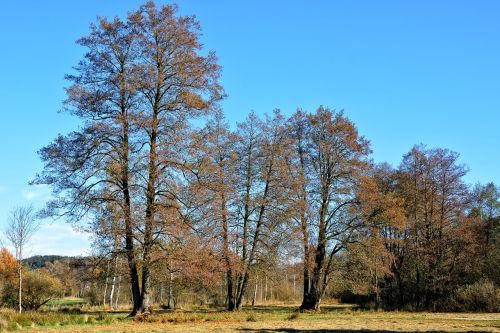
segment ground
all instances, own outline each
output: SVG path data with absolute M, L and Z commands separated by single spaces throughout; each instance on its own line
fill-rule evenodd
M 264 332 L 310 332 L 314 333 L 371 332 L 443 332 L 500 332 L 500 314 L 466 313 L 427 313 L 364 311 L 338 306 L 324 306 L 321 313 L 294 313 L 295 306 L 270 306 L 264 307 L 247 308 L 240 313 L 230 313 L 221 310 L 201 308 L 172 311 L 157 311 L 154 315 L 133 320 L 125 319 L 126 312 L 97 312 L 89 310 L 81 313 L 77 310 L 65 309 L 43 313 L 27 313 L 21 316 L 12 311 L 0 310 L 0 332 L 2 328 L 7 331 L 18 330 L 25 332 L 105 332 L 109 333 L 144 332 L 243 332 L 251 333 Z

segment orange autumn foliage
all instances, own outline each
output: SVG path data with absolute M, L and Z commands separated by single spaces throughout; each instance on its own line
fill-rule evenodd
M 0 277 L 4 280 L 10 280 L 16 278 L 17 272 L 17 263 L 16 259 L 12 256 L 8 250 L 4 248 L 0 249 Z

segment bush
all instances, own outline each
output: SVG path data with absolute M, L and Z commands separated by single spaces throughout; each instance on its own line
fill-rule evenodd
M 36 310 L 46 303 L 52 298 L 57 296 L 62 288 L 60 281 L 48 272 L 43 270 L 39 270 L 35 272 L 31 271 L 26 274 L 26 285 L 23 291 L 23 307 L 27 310 Z
M 37 310 L 52 298 L 58 296 L 61 289 L 61 285 L 58 279 L 45 270 L 40 270 L 36 271 L 26 271 L 23 278 L 22 305 L 24 310 Z M 18 300 L 18 288 L 16 280 L 12 281 L 11 280 L 6 283 L 2 297 L 2 300 L 4 304 L 13 308 L 17 306 Z
M 251 314 L 247 316 L 246 321 L 249 322 L 257 322 L 257 319 L 255 315 L 253 314 Z
M 458 289 L 455 294 L 454 302 L 453 302 L 455 310 L 462 311 L 496 312 L 500 312 L 500 288 L 496 287 L 492 281 L 484 279 L 477 282 Z

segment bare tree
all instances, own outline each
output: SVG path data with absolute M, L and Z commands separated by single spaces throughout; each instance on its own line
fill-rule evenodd
M 31 206 L 24 206 L 14 208 L 10 215 L 5 233 L 7 238 L 15 250 L 15 254 L 18 265 L 18 273 L 19 291 L 18 300 L 19 312 L 22 312 L 22 266 L 23 252 L 25 247 L 39 227 L 38 221 L 35 215 L 35 209 Z
M 76 74 L 65 76 L 72 84 L 67 90 L 66 111 L 82 120 L 85 124 L 82 129 L 64 136 L 60 135 L 54 142 L 41 149 L 39 153 L 44 165 L 43 171 L 34 179 L 33 183 L 51 185 L 53 192 L 54 200 L 49 201 L 46 211 L 47 216 L 65 216 L 67 221 L 77 223 L 93 219 L 83 219 L 97 214 L 102 208 L 113 202 L 119 209 L 119 213 L 123 225 L 120 229 L 124 239 L 123 245 L 128 263 L 133 307 L 130 315 L 135 315 L 141 304 L 141 298 L 134 237 L 134 231 L 137 223 L 132 216 L 136 173 L 134 133 L 137 131 L 132 120 L 137 107 L 134 83 L 136 56 L 133 49 L 135 37 L 126 23 L 117 18 L 111 21 L 101 18 L 97 24 L 92 25 L 90 34 L 78 40 L 79 44 L 87 49 L 85 56 L 75 68 Z
M 305 115 L 299 111 L 291 120 L 291 135 L 294 141 L 295 151 L 292 162 L 296 169 L 289 173 L 296 175 L 291 187 L 294 188 L 297 204 L 296 220 L 301 231 L 304 254 L 304 292 L 301 310 L 318 310 L 333 270 L 333 262 L 336 254 L 350 242 L 358 229 L 362 226 L 357 195 L 361 180 L 368 166 L 369 142 L 363 137 L 358 135 L 355 125 L 341 113 L 320 106 L 315 114 Z
M 218 81 L 221 69 L 217 63 L 215 53 L 209 52 L 207 56 L 201 56 L 202 45 L 199 40 L 200 28 L 198 21 L 193 16 L 185 17 L 176 16 L 177 7 L 173 5 L 157 7 L 150 1 L 128 16 L 130 23 L 137 33 L 139 54 L 141 59 L 141 78 L 138 84 L 142 106 L 138 121 L 144 132 L 144 179 L 145 207 L 143 235 L 142 267 L 141 312 L 148 313 L 152 311 L 151 292 L 151 256 L 156 239 L 163 233 L 163 221 L 157 221 L 161 205 L 168 209 L 175 208 L 178 204 L 175 176 L 178 170 L 183 168 L 182 143 L 189 125 L 189 120 L 202 115 L 210 113 L 214 106 L 225 94 Z

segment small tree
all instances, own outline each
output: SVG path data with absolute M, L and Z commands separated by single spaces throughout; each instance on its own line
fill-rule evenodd
M 38 228 L 39 224 L 35 216 L 35 211 L 33 206 L 26 206 L 24 207 L 18 207 L 12 210 L 8 222 L 7 228 L 5 233 L 7 238 L 14 248 L 15 250 L 15 254 L 18 265 L 18 277 L 19 291 L 18 300 L 19 312 L 22 312 L 22 261 L 24 248 Z
M 41 269 L 36 271 L 28 271 L 25 275 L 25 284 L 22 307 L 26 310 L 37 310 L 42 306 L 50 301 L 54 297 L 61 296 L 63 287 L 60 280 L 45 269 Z

